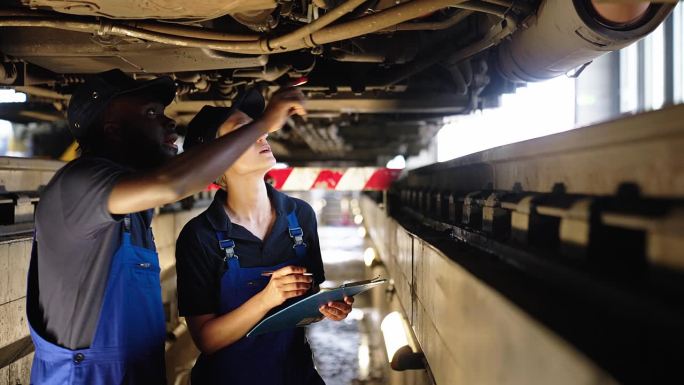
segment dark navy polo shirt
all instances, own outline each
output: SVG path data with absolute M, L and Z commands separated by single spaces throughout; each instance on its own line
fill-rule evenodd
M 320 284 L 325 280 L 318 236 L 315 212 L 309 204 L 302 200 L 287 196 L 266 183 L 269 198 L 275 209 L 276 219 L 271 231 L 263 241 L 242 226 L 232 223 L 225 212 L 226 191 L 219 190 L 209 208 L 186 224 L 180 234 L 176 246 L 176 260 L 179 314 L 185 316 L 219 313 L 220 280 L 226 268 L 225 253 L 219 246 L 216 231 L 224 232 L 236 243 L 235 252 L 238 256 L 241 267 L 260 267 L 276 265 L 295 257 L 292 238 L 289 236 L 287 216 L 293 209 L 304 233 L 304 240 L 307 245 L 306 267 L 308 271 L 314 274 L 314 284 Z

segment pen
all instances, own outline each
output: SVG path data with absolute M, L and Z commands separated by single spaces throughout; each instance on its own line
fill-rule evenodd
M 261 276 L 270 276 L 275 272 L 271 271 L 265 271 L 261 273 Z M 304 272 L 306 273 L 301 273 L 301 275 L 308 276 L 312 276 L 313 274 L 314 273 L 310 273 Z

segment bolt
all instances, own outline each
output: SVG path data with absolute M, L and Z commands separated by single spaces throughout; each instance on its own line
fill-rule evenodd
M 311 54 L 316 55 L 321 55 L 323 52 L 323 47 L 321 46 L 316 46 L 311 48 Z

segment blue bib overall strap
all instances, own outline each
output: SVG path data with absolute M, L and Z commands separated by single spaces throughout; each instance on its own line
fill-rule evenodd
M 93 342 L 89 348 L 73 350 L 59 346 L 45 339 L 34 326 L 43 325 L 39 315 L 37 275 L 37 250 L 35 240 L 30 263 L 27 299 L 27 310 L 31 334 L 35 347 L 35 354 L 31 374 L 31 385 L 93 385 L 146 384 L 161 385 L 166 383 L 164 363 L 165 321 L 161 296 L 158 258 L 156 252 L 131 244 L 130 217 L 127 216 L 122 227 L 121 243 L 111 260 L 103 302 Z
M 248 338 L 244 337 L 232 344 L 208 356 L 201 354 L 192 372 L 192 384 L 213 385 L 249 385 L 258 384 L 281 385 L 325 385 L 314 367 L 311 351 L 301 327 Z M 263 272 L 276 270 L 289 265 L 304 266 L 306 261 L 306 246 L 303 240 L 303 233 L 293 212 L 288 217 L 289 227 L 288 231 L 294 242 L 295 256 L 284 262 L 273 266 L 268 266 L 245 268 L 240 266 L 235 250 L 235 242 L 228 238 L 228 233 L 216 232 L 219 245 L 226 253 L 225 260 L 228 268 L 222 276 L 220 286 L 219 315 L 225 314 L 239 307 L 266 287 L 271 278 L 262 276 Z
M 220 231 L 216 231 L 216 234 L 218 241 L 220 249 L 224 251 L 225 253 L 223 260 L 226 264 L 227 269 L 229 270 L 233 269 L 234 270 L 239 268 L 239 258 L 235 252 L 235 242 L 231 239 L 228 238 L 228 233 Z
M 287 215 L 288 225 L 288 232 L 294 243 L 293 247 L 297 256 L 300 257 L 304 257 L 306 254 L 306 248 L 307 246 L 303 239 L 304 235 L 302 228 L 300 226 L 294 210 Z
M 306 256 L 306 250 L 307 246 L 303 239 L 304 237 L 304 232 L 300 226 L 294 210 L 287 215 L 288 225 L 288 232 L 293 241 L 293 247 L 297 256 L 302 258 Z M 240 259 L 235 253 L 235 242 L 229 238 L 227 233 L 222 231 L 215 231 L 218 240 L 219 246 L 225 253 L 224 261 L 229 262 L 230 259 Z
M 234 251 L 235 247 L 235 242 L 227 237 L 227 233 L 218 231 L 216 233 L 220 249 L 225 252 L 224 262 L 232 258 L 238 258 Z

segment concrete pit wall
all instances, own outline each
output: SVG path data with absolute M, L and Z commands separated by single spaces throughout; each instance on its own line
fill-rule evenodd
M 427 359 L 434 382 L 438 385 L 465 384 L 493 385 L 512 384 L 555 384 L 582 385 L 615 384 L 614 380 L 583 355 L 499 293 L 481 281 L 432 245 L 406 230 L 379 205 L 367 196 L 360 201 L 365 224 L 381 259 L 395 287 L 395 297 L 409 322 L 412 330 Z

